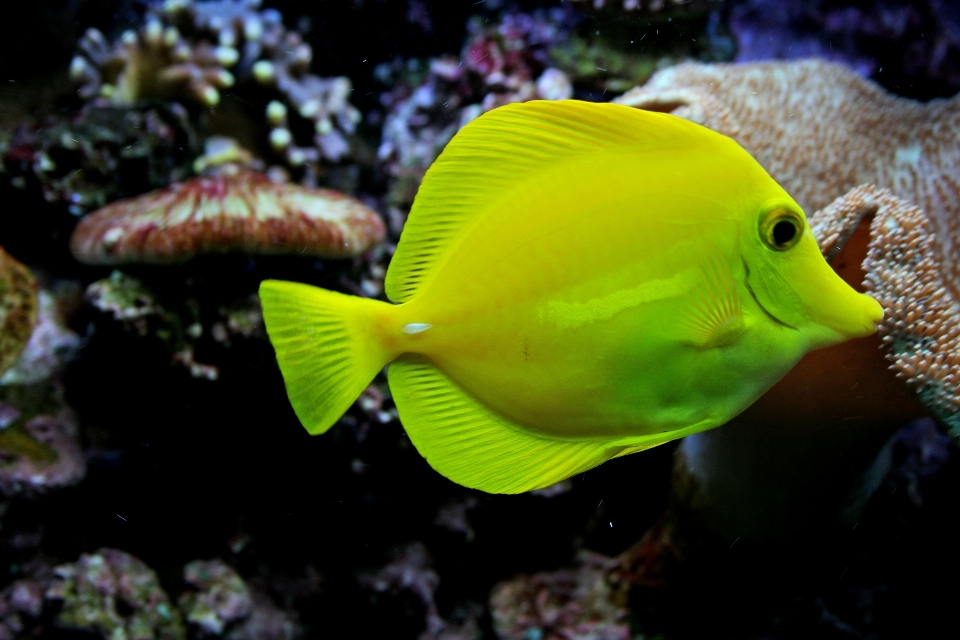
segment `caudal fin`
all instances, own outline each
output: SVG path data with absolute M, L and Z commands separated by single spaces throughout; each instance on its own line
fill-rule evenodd
M 299 283 L 275 280 L 262 281 L 259 291 L 266 328 L 275 350 L 290 401 L 299 419 L 308 432 L 314 435 L 324 433 L 339 419 L 380 371 L 395 355 L 383 344 L 381 322 L 390 306 L 382 302 L 346 295 Z

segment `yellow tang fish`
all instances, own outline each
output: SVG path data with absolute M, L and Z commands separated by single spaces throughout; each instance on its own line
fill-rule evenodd
M 734 140 L 677 117 L 611 104 L 536 101 L 497 108 L 462 128 L 427 172 L 386 276 L 386 294 L 395 304 L 349 296 L 301 284 L 267 280 L 259 287 L 265 321 L 295 413 L 312 435 L 329 430 L 387 362 L 389 383 L 402 423 L 415 446 L 434 469 L 457 483 L 490 492 L 517 493 L 544 487 L 617 457 L 724 424 L 757 399 L 809 351 L 873 333 L 883 314 L 878 302 L 846 285 L 825 262 L 799 205 Z

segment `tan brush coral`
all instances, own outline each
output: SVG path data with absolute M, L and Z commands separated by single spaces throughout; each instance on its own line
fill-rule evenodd
M 809 213 L 821 209 L 838 196 L 861 184 L 872 183 L 918 205 L 930 215 L 935 232 L 956 234 L 960 227 L 960 98 L 921 103 L 887 94 L 882 88 L 841 65 L 815 60 L 747 64 L 681 64 L 656 73 L 648 82 L 618 98 L 617 102 L 643 109 L 673 113 L 735 138 Z M 952 253 L 948 264 L 960 265 L 960 254 Z
M 163 263 L 182 262 L 200 253 L 239 251 L 256 254 L 296 254 L 333 258 L 355 257 L 384 239 L 385 228 L 378 214 L 359 201 L 332 190 L 306 188 L 293 184 L 278 184 L 255 172 L 242 170 L 234 174 L 224 174 L 195 178 L 136 198 L 115 202 L 81 219 L 71 238 L 71 249 L 77 260 L 90 264 L 116 264 L 128 262 Z
M 851 527 L 890 465 L 888 439 L 901 426 L 928 411 L 948 427 L 955 438 L 960 437 L 960 294 L 957 282 L 943 263 L 944 245 L 955 245 L 956 237 L 934 234 L 930 220 L 920 208 L 871 185 L 859 186 L 812 216 L 811 225 L 824 254 L 845 280 L 876 297 L 886 312 L 877 335 L 811 353 L 756 403 L 722 429 L 691 436 L 679 445 L 674 480 L 675 508 L 696 513 L 698 519 L 730 539 L 805 536 L 841 522 Z M 922 408 L 884 367 L 891 362 L 890 368 L 916 392 Z
M 923 104 L 894 96 L 842 66 L 817 60 L 730 65 L 683 64 L 657 73 L 648 83 L 625 94 L 617 101 L 638 108 L 674 113 L 731 136 L 743 145 L 807 211 L 825 208 L 835 196 L 867 182 L 890 190 L 885 196 L 868 196 L 871 211 L 881 204 L 905 219 L 903 228 L 919 234 L 906 245 L 896 229 L 873 224 L 870 267 L 897 278 L 895 286 L 872 271 L 866 283 L 880 296 L 886 296 L 885 346 L 900 375 L 910 382 L 928 408 L 960 435 L 960 405 L 957 388 L 958 360 L 948 357 L 957 338 L 938 305 L 957 304 L 960 271 L 960 203 L 960 97 Z M 864 188 L 821 215 L 845 217 L 861 210 L 858 198 L 872 192 Z M 832 243 L 839 247 L 855 225 L 834 227 Z M 939 331 L 933 348 L 934 334 L 899 335 L 899 330 L 917 331 L 921 325 L 924 331 Z M 916 259 L 916 273 L 889 265 Z M 894 206 L 894 195 L 920 207 L 915 211 L 902 201 Z M 928 291 L 934 276 L 942 283 Z
M 869 247 L 864 266 L 864 288 L 880 302 L 886 312 L 879 331 L 888 359 L 892 361 L 896 375 L 914 389 L 927 409 L 949 427 L 952 435 L 960 439 L 960 282 L 956 277 L 956 265 L 948 266 L 944 257 L 956 255 L 958 242 L 953 234 L 936 233 L 931 219 L 919 208 L 893 195 L 890 191 L 864 185 L 846 194 L 818 214 L 814 229 L 821 241 L 821 247 L 827 255 L 844 242 L 863 220 L 871 218 Z
M 36 282 L 28 269 L 0 248 L 0 375 L 12 365 L 27 344 L 37 322 L 38 312 L 38 298 Z

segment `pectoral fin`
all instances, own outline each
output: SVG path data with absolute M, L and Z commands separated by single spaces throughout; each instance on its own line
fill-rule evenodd
M 711 348 L 723 346 L 733 343 L 744 331 L 745 327 L 740 300 L 733 275 L 728 263 L 719 251 L 711 251 L 701 258 L 699 264 L 697 283 L 687 294 L 678 319 L 678 324 L 685 339 L 702 348 Z

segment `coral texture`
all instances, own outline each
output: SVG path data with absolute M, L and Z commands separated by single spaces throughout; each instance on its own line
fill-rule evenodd
M 77 45 L 81 53 L 73 58 L 70 70 L 72 78 L 82 83 L 78 93 L 84 98 L 103 97 L 116 104 L 131 104 L 144 99 L 174 99 L 184 97 L 208 106 L 215 106 L 220 100 L 219 90 L 234 85 L 234 77 L 226 68 L 236 62 L 238 54 L 235 49 L 203 43 L 193 46 L 184 40 L 177 29 L 164 26 L 158 18 L 150 17 L 139 31 L 126 31 L 117 42 L 111 45 L 100 31 L 94 28 L 88 29 Z
M 38 309 L 37 286 L 32 274 L 26 267 L 0 248 L 0 373 L 6 371 L 16 360 L 27 344 L 37 321 Z
M 37 628 L 29 623 L 42 614 L 44 601 L 44 587 L 41 581 L 34 579 L 26 578 L 15 581 L 0 592 L 0 640 L 13 640 L 20 637 L 35 637 L 41 633 L 43 627 Z
M 185 367 L 193 377 L 208 380 L 218 380 L 219 368 L 214 365 L 198 362 L 195 357 L 195 341 L 203 335 L 205 328 L 196 320 L 198 303 L 189 299 L 186 306 L 191 307 L 189 315 L 182 316 L 176 311 L 172 311 L 164 306 L 153 292 L 137 279 L 115 270 L 109 277 L 90 283 L 85 293 L 86 299 L 91 306 L 111 316 L 113 320 L 121 323 L 125 330 L 131 331 L 142 337 L 152 336 L 160 340 L 171 356 L 172 361 Z M 214 340 L 219 334 L 227 343 L 229 324 L 214 332 Z
M 653 75 L 650 81 L 618 98 L 616 102 L 643 109 L 673 113 L 735 138 L 809 213 L 825 206 L 838 196 L 861 184 L 872 183 L 920 206 L 930 215 L 936 232 L 955 236 L 960 209 L 960 158 L 955 151 L 960 145 L 960 98 L 921 103 L 891 95 L 843 66 L 816 60 L 743 64 L 681 64 Z M 958 253 L 950 253 L 947 263 L 960 264 Z
M 958 422 L 957 386 L 954 330 L 948 319 L 959 294 L 955 283 L 960 282 L 960 244 L 954 240 L 960 232 L 960 107 L 960 97 L 923 104 L 890 95 L 843 66 L 812 60 L 799 62 L 732 65 L 683 64 L 655 75 L 648 83 L 625 94 L 617 101 L 638 108 L 671 112 L 731 136 L 743 145 L 807 210 L 825 208 L 830 199 L 863 183 L 890 189 L 890 195 L 872 196 L 870 191 L 855 192 L 830 215 L 841 216 L 883 205 L 894 211 L 889 220 L 905 219 L 901 227 L 872 226 L 870 267 L 878 272 L 867 283 L 882 301 L 887 313 L 883 327 L 885 344 L 901 375 L 916 389 L 927 406 L 956 430 Z M 856 224 L 837 230 L 820 229 L 829 244 L 839 246 Z M 902 203 L 893 206 L 892 195 L 919 206 L 915 212 Z M 855 199 L 865 197 L 872 203 L 864 208 Z M 901 330 L 916 332 L 907 340 Z M 880 286 L 880 270 L 888 285 Z M 905 244 L 905 234 L 910 234 L 912 245 Z M 941 341 L 932 346 L 934 334 Z
M 312 189 L 291 184 L 276 184 L 259 174 L 243 171 L 236 174 L 200 177 L 133 199 L 116 202 L 82 219 L 71 238 L 71 248 L 77 260 L 91 264 L 116 264 L 124 262 L 168 263 L 184 261 L 200 253 L 238 251 L 261 254 L 291 253 L 334 258 L 356 256 L 384 239 L 385 229 L 378 215 L 360 202 L 335 191 Z
M 518 577 L 495 586 L 490 596 L 490 606 L 498 636 L 503 640 L 527 640 L 531 638 L 546 640 L 593 639 L 598 640 L 629 640 L 633 637 L 627 620 L 626 595 L 611 582 L 611 576 L 620 565 L 620 561 L 587 551 L 580 551 L 573 565 L 556 571 Z
M 36 496 L 52 490 L 76 484 L 82 480 L 86 473 L 86 461 L 78 440 L 78 426 L 75 414 L 69 407 L 33 413 L 24 410 L 10 402 L 0 401 L 0 467 L 0 493 L 7 496 L 25 495 Z
M 59 566 L 55 570 L 58 579 L 47 591 L 45 598 L 62 602 L 62 608 L 56 620 L 64 628 L 95 632 L 109 640 L 182 640 L 185 636 L 185 630 L 179 614 L 160 585 L 156 573 L 136 557 L 117 549 L 103 548 L 92 554 L 82 554 L 77 562 Z
M 480 633 L 475 620 L 479 613 L 474 603 L 468 603 L 461 620 L 445 620 L 440 614 L 434 597 L 441 578 L 432 567 L 432 560 L 425 545 L 419 542 L 414 542 L 399 550 L 388 564 L 376 571 L 359 573 L 358 578 L 360 583 L 379 592 L 408 590 L 420 600 L 425 610 L 425 630 L 419 635 L 420 640 L 478 640 Z
M 249 588 L 233 568 L 218 560 L 206 561 L 196 560 L 184 566 L 184 580 L 198 590 L 184 593 L 179 600 L 179 606 L 188 622 L 197 626 L 203 635 L 222 635 L 227 626 L 250 615 L 253 605 Z
M 723 0 L 622 0 L 618 2 L 614 0 L 573 0 L 585 4 L 589 3 L 593 9 L 598 9 L 612 8 L 621 9 L 625 12 L 631 12 L 635 11 L 651 13 L 661 12 L 679 8 L 700 8 L 707 7 L 713 4 L 718 4 Z
M 62 370 L 66 363 L 73 359 L 81 343 L 80 337 L 66 326 L 66 321 L 59 307 L 56 294 L 41 289 L 38 293 L 38 320 L 27 344 L 12 366 L 0 376 L 0 385 L 23 384 L 33 384 L 47 379 Z
M 97 29 L 89 29 L 78 45 L 79 52 L 71 63 L 71 75 L 80 85 L 80 97 L 128 105 L 150 99 L 179 100 L 209 107 L 218 106 L 225 91 L 235 91 L 251 104 L 269 103 L 265 113 L 272 128 L 268 142 L 290 167 L 302 171 L 306 184 L 316 183 L 320 161 L 338 161 L 351 154 L 350 140 L 362 115 L 348 100 L 353 86 L 347 77 L 323 78 L 309 72 L 314 53 L 298 31 L 285 29 L 281 15 L 276 9 L 261 9 L 261 0 L 168 0 L 149 7 L 144 23 L 137 31 L 127 31 L 112 45 Z
M 7 176 L 14 187 L 29 192 L 37 190 L 47 202 L 63 204 L 71 214 L 80 215 L 118 198 L 161 187 L 189 176 L 191 156 L 198 150 L 197 136 L 184 108 L 176 103 L 152 104 L 136 106 L 87 104 L 78 113 L 67 116 L 48 116 L 36 123 L 23 123 L 14 130 L 0 132 L 0 172 Z
M 389 197 L 393 204 L 409 205 L 426 170 L 457 131 L 485 111 L 512 102 L 536 99 L 561 99 L 573 97 L 572 83 L 563 72 L 550 66 L 549 50 L 566 39 L 560 12 L 531 14 L 507 13 L 498 24 L 487 26 L 478 21 L 469 23 L 470 37 L 459 60 L 452 56 L 442 56 L 428 62 L 425 77 L 417 83 L 394 82 L 392 90 L 381 96 L 381 101 L 390 111 L 385 120 L 378 155 L 395 181 Z M 389 83 L 391 75 L 406 71 L 382 64 L 377 70 L 380 79 Z M 412 69 L 418 69 L 420 63 L 414 60 Z
M 865 217 L 871 218 L 869 251 L 864 264 L 866 290 L 880 302 L 884 309 L 884 316 L 879 331 L 887 356 L 898 376 L 914 389 L 925 406 L 939 419 L 948 425 L 953 436 L 960 439 L 960 288 L 956 263 L 945 262 L 958 253 L 956 236 L 937 232 L 932 219 L 920 208 L 872 185 L 863 185 L 848 193 L 817 214 L 815 230 L 826 255 L 845 240 Z

